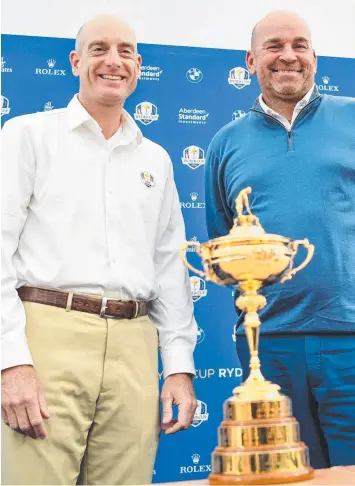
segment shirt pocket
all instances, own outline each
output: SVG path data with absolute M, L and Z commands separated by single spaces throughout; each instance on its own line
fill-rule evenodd
M 64 174 L 53 173 L 44 183 L 42 187 L 38 191 L 31 207 L 32 210 L 44 224 L 48 224 L 50 226 L 65 226 L 71 223 L 77 208 L 77 192 L 74 186 L 70 182 L 69 178 Z

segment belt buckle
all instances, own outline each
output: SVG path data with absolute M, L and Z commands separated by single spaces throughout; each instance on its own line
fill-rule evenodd
M 107 297 L 103 297 L 101 306 L 100 315 L 101 318 L 107 318 L 122 319 L 122 317 L 118 316 L 110 315 L 105 312 L 107 308 L 107 301 L 110 300 L 116 300 L 114 299 L 110 299 Z
M 106 297 L 103 297 L 101 306 L 100 315 L 101 318 L 109 318 L 120 319 L 124 319 L 124 317 L 117 316 L 106 314 L 107 305 L 107 301 L 110 300 L 116 300 L 114 299 L 110 299 Z M 138 318 L 137 317 L 139 312 L 139 303 L 136 301 L 134 301 L 135 306 L 135 310 L 134 314 L 130 319 Z

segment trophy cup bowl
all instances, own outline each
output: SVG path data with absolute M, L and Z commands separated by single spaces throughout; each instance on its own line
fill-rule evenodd
M 236 286 L 240 294 L 236 301 L 237 307 L 245 312 L 244 325 L 250 352 L 250 374 L 243 384 L 233 389 L 233 396 L 224 402 L 224 419 L 218 430 L 218 444 L 212 455 L 212 472 L 209 477 L 209 484 L 273 484 L 302 481 L 313 477 L 313 470 L 309 464 L 308 448 L 300 439 L 299 423 L 292 415 L 292 407 L 290 399 L 279 392 L 280 387 L 266 380 L 262 375 L 258 351 L 260 320 L 257 312 L 266 305 L 266 298 L 258 293 L 260 288 L 290 279 L 311 261 L 315 248 L 306 240 L 294 240 L 278 235 L 266 234 L 258 219 L 251 211 L 248 198 L 252 188 L 248 187 L 241 191 L 236 199 L 237 217 L 229 234 L 225 236 L 213 239 L 201 244 L 194 241 L 186 242 L 180 250 L 182 260 L 188 268 L 207 280 L 222 285 Z M 203 271 L 194 268 L 186 259 L 186 249 L 193 245 L 202 261 Z M 306 259 L 297 267 L 293 269 L 293 262 L 300 245 L 307 250 Z

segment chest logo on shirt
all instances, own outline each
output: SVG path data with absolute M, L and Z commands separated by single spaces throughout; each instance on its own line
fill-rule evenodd
M 141 179 L 142 181 L 148 188 L 153 187 L 156 185 L 153 175 L 152 175 L 148 172 L 141 172 Z

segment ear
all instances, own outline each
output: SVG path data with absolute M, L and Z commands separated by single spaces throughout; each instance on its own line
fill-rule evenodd
M 141 74 L 142 57 L 140 54 L 138 54 L 136 60 L 137 72 L 137 76 L 138 78 Z
M 256 73 L 256 60 L 253 51 L 249 50 L 248 50 L 246 54 L 246 65 L 248 70 L 251 75 L 255 75 Z
M 313 49 L 313 54 L 314 68 L 314 72 L 316 75 L 317 69 L 317 57 L 315 52 Z
M 72 67 L 72 71 L 73 75 L 78 77 L 79 76 L 80 58 L 80 57 L 75 50 L 73 51 L 71 51 L 69 57 L 70 63 Z

